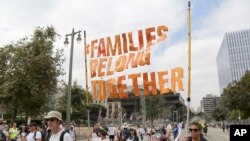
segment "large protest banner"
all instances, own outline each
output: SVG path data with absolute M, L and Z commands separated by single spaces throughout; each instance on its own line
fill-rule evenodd
M 169 70 L 160 71 L 156 72 L 148 72 L 148 70 L 144 70 L 144 72 L 140 72 L 125 74 L 115 77 L 114 75 L 117 73 L 121 73 L 127 70 L 132 70 L 138 68 L 142 68 L 146 66 L 152 65 L 151 62 L 152 57 L 151 52 L 153 46 L 167 39 L 168 27 L 165 25 L 161 25 L 156 27 L 151 27 L 133 32 L 122 33 L 111 37 L 106 37 L 92 40 L 87 44 L 85 46 L 85 51 L 90 57 L 89 65 L 90 67 L 90 74 L 92 90 L 93 100 L 98 100 L 102 101 L 107 98 L 128 98 L 128 93 L 124 91 L 127 89 L 127 85 L 125 82 L 128 80 L 132 82 L 134 96 L 139 96 L 139 79 L 141 79 L 143 83 L 143 87 L 145 95 L 147 96 L 151 94 L 156 95 L 158 87 L 160 90 L 160 94 L 166 94 L 170 92 L 180 91 L 184 91 L 183 84 L 183 78 L 184 74 L 182 67 L 176 67 Z M 109 76 L 108 77 L 110 78 L 105 81 L 101 78 Z M 165 85 L 168 84 L 168 87 Z M 159 85 L 157 88 L 157 84 Z

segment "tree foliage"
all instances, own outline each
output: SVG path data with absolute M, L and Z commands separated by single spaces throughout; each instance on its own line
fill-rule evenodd
M 232 111 L 228 112 L 227 117 L 228 120 L 239 120 L 239 118 L 240 118 L 245 115 L 244 114 L 244 113 L 239 110 L 230 110 Z
M 76 83 L 78 82 L 74 82 L 71 88 L 71 100 L 72 112 L 71 117 L 72 119 L 76 119 L 78 117 L 82 117 L 84 116 L 83 111 L 85 107 L 86 99 L 86 92 L 81 86 Z M 59 100 L 58 106 L 58 110 L 62 113 L 62 115 L 66 117 L 67 101 L 68 87 L 67 83 L 66 85 L 65 83 L 62 89 L 63 89 L 63 95 Z
M 63 62 L 62 55 L 62 51 L 58 50 L 54 51 L 54 44 L 57 34 L 53 27 L 42 28 L 38 27 L 35 30 L 30 39 L 26 37 L 20 40 L 16 43 L 14 43 L 7 45 L 2 48 L 0 53 L 1 59 L 0 66 L 1 64 L 0 78 L 0 82 L 1 96 L 3 97 L 3 101 L 7 106 L 12 116 L 13 121 L 18 113 L 26 112 L 27 115 L 38 115 L 43 112 L 47 110 L 47 103 L 50 99 L 51 95 L 55 93 L 57 88 L 57 77 L 63 73 L 61 66 Z
M 87 109 L 86 105 L 87 101 L 86 96 L 86 90 L 83 89 L 82 86 L 78 85 L 76 81 L 75 81 L 71 87 L 71 103 L 72 109 L 71 120 L 78 121 L 81 119 L 86 119 L 87 121 Z M 101 105 L 97 104 L 91 104 L 92 98 L 91 94 L 89 92 L 89 102 L 90 116 L 90 120 L 97 123 L 99 111 L 101 108 L 101 114 L 103 118 L 106 116 L 106 111 L 107 111 L 105 107 Z M 59 99 L 59 105 L 58 110 L 62 113 L 63 117 L 66 117 L 67 102 L 68 86 L 67 84 L 64 84 L 63 96 Z
M 243 115 L 242 118 L 246 118 L 250 116 L 250 78 L 250 72 L 248 69 L 245 74 L 240 80 L 236 82 L 236 81 L 229 83 L 229 84 L 224 90 L 221 98 L 223 106 L 228 108 L 230 111 L 235 110 L 239 110 L 243 112 L 244 113 L 244 117 Z
M 151 96 L 146 96 L 145 100 L 146 104 L 146 115 L 147 119 L 151 121 L 151 124 L 155 119 L 159 118 L 159 117 L 163 111 L 163 102 L 160 96 L 161 95 L 149 95 Z
M 217 121 L 221 121 L 225 120 L 225 119 L 227 115 L 227 109 L 223 107 L 219 106 L 218 107 L 214 107 L 216 108 L 212 111 L 212 118 L 216 120 Z
M 202 112 L 198 112 L 196 115 L 196 116 L 203 117 L 204 117 L 204 113 Z
M 101 112 L 101 117 L 102 119 L 106 117 L 107 111 L 107 110 L 103 105 L 97 104 L 90 104 L 90 108 L 89 106 L 90 112 L 90 121 L 91 119 L 92 123 L 96 123 L 98 121 L 99 115 L 100 110 Z

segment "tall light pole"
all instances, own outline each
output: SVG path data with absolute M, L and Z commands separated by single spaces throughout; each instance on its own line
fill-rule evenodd
M 70 127 L 70 123 L 71 107 L 71 91 L 72 75 L 72 71 L 73 59 L 73 55 L 74 39 L 75 35 L 78 34 L 77 41 L 78 43 L 81 42 L 82 39 L 81 38 L 80 30 L 76 32 L 74 31 L 74 27 L 71 34 L 67 34 L 65 39 L 64 44 L 66 47 L 69 43 L 68 38 L 68 36 L 71 36 L 71 43 L 70 56 L 69 73 L 68 85 L 67 102 L 66 123 L 66 127 L 69 131 Z

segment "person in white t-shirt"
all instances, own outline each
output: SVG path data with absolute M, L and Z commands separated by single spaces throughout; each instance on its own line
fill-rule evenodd
M 65 130 L 59 126 L 63 123 L 63 122 L 61 113 L 57 111 L 51 111 L 47 114 L 48 115 L 43 118 L 46 119 L 47 123 L 48 126 L 51 131 L 51 135 L 49 141 L 60 141 L 60 136 L 61 138 L 62 133 L 64 133 L 63 137 L 63 141 L 73 141 L 72 137 L 71 136 L 68 132 L 64 132 Z
M 113 125 L 112 123 L 108 129 L 108 133 L 110 141 L 114 141 L 114 138 L 116 134 L 116 129 Z
M 29 126 L 29 133 L 26 137 L 26 141 L 42 141 L 42 137 L 41 132 L 37 130 L 37 124 L 35 122 L 31 122 Z
M 137 133 L 138 131 L 138 135 L 141 139 L 142 140 L 143 140 L 143 136 L 145 133 L 145 131 L 143 125 L 139 126 L 141 127 L 138 126 Z

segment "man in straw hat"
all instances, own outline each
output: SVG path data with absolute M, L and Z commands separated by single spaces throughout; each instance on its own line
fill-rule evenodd
M 63 122 L 62 118 L 62 114 L 60 112 L 56 111 L 51 111 L 47 114 L 48 115 L 43 118 L 46 119 L 48 127 L 51 131 L 52 134 L 51 135 L 49 141 L 73 141 L 73 140 L 70 134 L 67 132 L 62 128 L 60 126 Z

